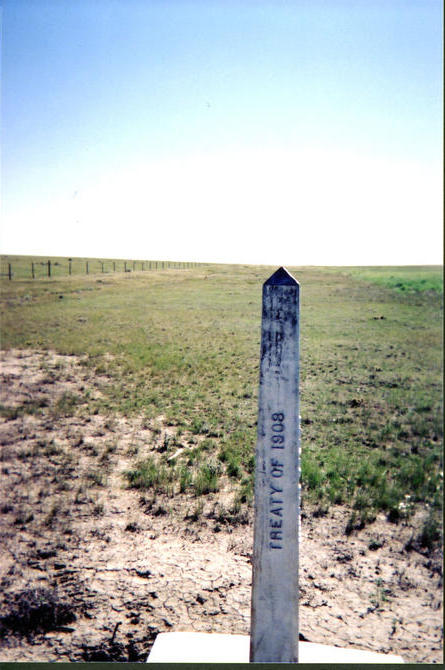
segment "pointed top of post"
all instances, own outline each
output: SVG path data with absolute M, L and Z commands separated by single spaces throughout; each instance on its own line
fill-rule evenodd
M 284 267 L 280 267 L 265 283 L 264 285 L 281 285 L 294 286 L 299 284 L 295 279 Z

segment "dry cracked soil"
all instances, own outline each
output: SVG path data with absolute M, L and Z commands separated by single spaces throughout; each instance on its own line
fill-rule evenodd
M 250 619 L 252 512 L 247 513 L 242 523 L 230 525 L 213 512 L 226 494 L 224 490 L 197 500 L 190 496 L 154 496 L 126 488 L 124 474 L 137 458 L 148 455 L 172 428 L 163 425 L 162 417 L 151 423 L 142 418 L 90 415 L 79 406 L 74 413 L 64 411 L 71 395 L 95 397 L 109 380 L 96 376 L 79 358 L 46 352 L 12 350 L 1 353 L 3 415 L 0 420 L 1 476 L 0 513 L 1 551 L 0 661 L 47 661 L 145 661 L 158 632 L 195 631 L 248 634 Z M 335 506 L 325 517 L 303 507 L 300 576 L 300 633 L 309 641 L 397 654 L 410 663 L 442 663 L 442 559 L 438 552 L 427 555 L 413 541 L 425 515 L 425 510 L 396 525 L 379 516 L 374 523 L 345 535 L 348 510 Z

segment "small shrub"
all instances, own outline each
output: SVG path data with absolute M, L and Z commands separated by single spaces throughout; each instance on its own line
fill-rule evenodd
M 157 463 L 151 456 L 146 459 L 138 463 L 135 469 L 126 472 L 125 475 L 129 483 L 130 488 L 143 489 L 148 489 L 152 488 L 157 491 L 161 492 L 165 491 L 169 483 L 173 481 L 174 477 L 174 471 L 164 466 Z
M 216 521 L 217 523 L 214 529 L 217 532 L 222 529 L 220 525 L 228 525 L 232 526 L 248 524 L 250 520 L 249 518 L 248 511 L 244 508 L 242 506 L 239 498 L 236 498 L 230 507 L 226 507 L 222 504 L 216 503 L 212 511 L 208 516 Z
M 9 613 L 0 617 L 0 636 L 4 636 L 9 632 L 21 635 L 28 635 L 35 632 L 48 631 L 76 620 L 76 616 L 71 605 L 59 601 L 56 592 L 43 588 L 25 589 L 14 595 L 10 607 Z
M 113 440 L 113 441 L 107 443 L 106 446 L 106 452 L 109 454 L 115 453 L 117 450 L 118 446 L 118 442 L 117 440 Z
M 14 420 L 24 415 L 38 415 L 42 413 L 42 409 L 48 407 L 48 402 L 44 397 L 36 400 L 26 401 L 21 406 L 11 407 L 0 405 L 0 416 L 4 417 L 7 420 Z
M 57 455 L 61 453 L 63 453 L 63 451 L 62 447 L 55 442 L 55 440 L 51 440 L 45 447 L 43 451 L 44 454 L 48 456 Z
M 217 467 L 211 464 L 204 464 L 196 474 L 193 480 L 193 485 L 197 496 L 214 492 L 219 490 L 219 475 Z
M 188 512 L 185 517 L 186 520 L 190 520 L 195 522 L 199 520 L 203 513 L 204 508 L 204 504 L 201 500 L 194 508 L 192 512 Z
M 318 490 L 321 488 L 322 480 L 323 480 L 322 471 L 319 465 L 313 461 L 303 457 L 301 468 L 301 480 L 303 485 L 307 486 L 308 489 Z
M 251 474 L 254 473 L 255 469 L 255 457 L 253 454 L 247 459 L 246 463 L 246 467 L 247 471 Z
M 55 404 L 52 410 L 52 414 L 56 417 L 67 417 L 72 416 L 75 412 L 75 407 L 79 404 L 80 400 L 79 396 L 76 395 L 69 392 L 64 392 L 58 399 Z
M 369 541 L 368 545 L 368 549 L 371 551 L 375 551 L 379 549 L 384 545 L 384 541 L 379 539 L 375 539 L 373 538 Z
M 58 503 L 54 503 L 47 515 L 44 521 L 45 526 L 50 527 L 52 527 L 57 518 L 58 515 L 60 511 L 60 507 Z
M 105 429 L 110 431 L 113 432 L 116 430 L 118 424 L 117 420 L 115 416 L 111 416 L 105 421 L 104 426 Z
M 89 471 L 86 475 L 86 477 L 90 484 L 96 486 L 104 486 L 105 484 L 105 479 L 102 473 L 93 471 Z
M 163 453 L 167 451 L 169 448 L 172 439 L 169 435 L 165 434 L 162 443 L 158 446 L 157 450 L 159 453 Z
M 239 477 L 241 473 L 241 469 L 240 464 L 238 461 L 237 462 L 233 456 L 228 462 L 226 468 L 227 473 L 229 477 L 235 478 L 235 479 Z
M 426 549 L 428 552 L 432 551 L 434 547 L 438 542 L 441 538 L 440 525 L 431 513 L 423 524 L 422 529 L 419 535 L 418 541 L 421 548 Z
M 359 522 L 359 527 L 364 528 L 366 524 L 370 524 L 374 522 L 376 518 L 376 512 L 374 508 L 370 507 L 360 511 Z
M 83 504 L 88 501 L 87 500 L 86 488 L 82 485 L 83 486 L 79 486 L 75 494 L 74 499 L 74 503 L 77 504 Z
M 103 503 L 96 503 L 93 508 L 93 515 L 97 517 L 99 516 L 103 516 L 104 512 L 104 507 Z
M 253 500 L 254 492 L 254 479 L 252 474 L 242 479 L 237 498 L 240 504 L 249 503 Z
M 92 455 L 92 456 L 96 456 L 98 455 L 98 451 L 96 445 L 91 442 L 84 442 L 83 445 L 83 450 Z
M 347 521 L 344 532 L 348 536 L 355 530 L 359 530 L 363 529 L 366 525 L 375 521 L 376 515 L 375 510 L 369 507 L 365 507 L 359 510 L 353 510 Z
M 179 473 L 178 471 L 179 478 L 180 492 L 183 493 L 191 486 L 192 482 L 192 474 L 189 467 L 183 465 L 179 469 Z
M 187 465 L 191 466 L 200 459 L 201 453 L 202 453 L 201 446 L 188 450 Z M 189 442 L 189 444 L 194 444 L 193 442 Z
M 164 506 L 163 504 L 159 504 L 159 505 L 153 508 L 153 515 L 156 516 L 164 516 L 169 514 L 169 508 Z
M 219 453 L 218 454 L 218 460 L 224 463 L 225 462 L 227 462 L 228 458 L 228 453 L 225 449 L 221 449 Z
M 24 526 L 28 523 L 32 521 L 33 521 L 34 517 L 33 513 L 25 510 L 20 510 L 17 515 L 14 521 L 14 525 Z
M 389 589 L 385 588 L 383 580 L 379 578 L 375 580 L 376 589 L 375 593 L 371 595 L 370 600 L 372 605 L 377 609 L 381 609 L 383 604 L 383 603 L 387 602 L 391 593 Z
M 324 503 L 318 503 L 314 509 L 312 514 L 314 518 L 326 517 L 329 511 L 329 507 L 327 503 L 326 502 Z M 348 532 L 345 533 L 348 534 Z
M 208 434 L 210 430 L 210 426 L 204 420 L 195 417 L 192 422 L 191 428 L 191 432 L 194 434 Z

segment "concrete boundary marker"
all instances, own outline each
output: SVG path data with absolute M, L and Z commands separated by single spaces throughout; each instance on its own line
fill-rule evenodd
M 298 583 L 300 503 L 299 480 L 300 476 L 299 355 L 299 322 L 300 288 L 298 282 L 281 266 L 263 285 L 260 376 L 255 476 L 255 515 L 250 636 L 191 632 L 159 633 L 146 662 L 191 663 L 302 663 L 355 664 L 404 663 L 400 656 L 309 642 L 299 641 L 298 620 Z

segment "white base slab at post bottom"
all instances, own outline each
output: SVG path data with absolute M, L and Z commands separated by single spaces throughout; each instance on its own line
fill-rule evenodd
M 219 634 L 192 632 L 172 632 L 158 634 L 147 661 L 149 663 L 249 663 L 249 657 L 250 637 L 243 635 Z M 299 663 L 327 663 L 331 664 L 352 663 L 358 664 L 365 663 L 405 663 L 400 656 L 373 652 L 351 648 L 342 648 L 329 645 L 307 642 L 299 642 Z

